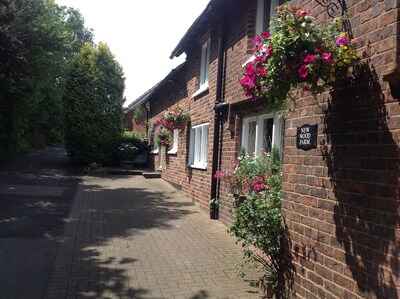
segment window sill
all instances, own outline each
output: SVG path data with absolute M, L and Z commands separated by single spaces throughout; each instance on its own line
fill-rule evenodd
M 159 149 L 157 148 L 158 149 L 154 149 L 149 153 L 152 154 L 158 154 L 159 153 Z
M 200 87 L 192 96 L 192 98 L 195 98 L 201 95 L 209 90 L 209 87 L 208 82 L 200 86 Z
M 173 148 L 167 152 L 168 153 L 166 154 L 173 155 L 177 154 L 178 150 L 177 148 Z
M 207 165 L 188 165 L 188 168 L 203 170 L 207 170 Z
M 241 66 L 244 68 L 246 67 L 248 63 L 254 61 L 256 57 L 257 56 L 253 55 Z

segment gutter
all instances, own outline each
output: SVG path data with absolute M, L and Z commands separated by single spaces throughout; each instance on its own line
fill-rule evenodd
M 217 198 L 217 180 L 214 176 L 218 168 L 219 163 L 220 143 L 220 136 L 222 120 L 223 112 L 229 107 L 229 103 L 223 101 L 222 97 L 223 79 L 224 55 L 224 21 L 222 16 L 216 16 L 219 20 L 218 54 L 217 76 L 216 89 L 216 94 L 214 110 L 214 127 L 213 146 L 212 167 L 211 190 L 211 199 Z M 218 207 L 210 206 L 210 219 L 218 219 L 218 213 L 219 215 Z

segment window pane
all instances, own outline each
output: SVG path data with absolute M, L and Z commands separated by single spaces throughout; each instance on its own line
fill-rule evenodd
M 248 131 L 248 139 L 247 150 L 249 154 L 253 154 L 255 152 L 256 134 L 257 121 L 255 120 L 249 122 Z
M 207 153 L 208 135 L 208 125 L 202 127 L 203 131 L 202 136 L 202 145 L 201 162 L 204 166 L 206 164 L 207 160 Z
M 269 27 L 270 20 L 271 14 L 271 10 L 273 14 L 274 4 L 275 0 L 264 0 L 264 5 L 263 22 L 263 31 L 267 31 Z
M 204 83 L 208 82 L 209 70 L 210 50 L 210 42 L 208 41 L 204 43 L 202 47 L 201 57 L 200 74 L 200 85 L 204 84 Z
M 264 119 L 263 128 L 263 140 L 262 144 L 264 151 L 268 153 L 271 152 L 272 147 L 272 143 L 273 125 L 273 118 L 267 118 L 269 119 Z

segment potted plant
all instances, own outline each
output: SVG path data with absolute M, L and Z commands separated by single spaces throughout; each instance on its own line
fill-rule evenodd
M 209 202 L 210 206 L 210 219 L 218 219 L 219 217 L 219 212 L 220 200 L 217 198 L 213 198 L 212 200 L 211 198 Z
M 172 132 L 169 129 L 162 127 L 158 130 L 156 137 L 156 143 L 157 143 L 159 147 L 164 146 L 168 147 L 170 144 L 173 138 Z
M 169 109 L 163 116 L 163 117 L 158 120 L 157 123 L 158 124 L 172 131 L 176 129 L 180 131 L 180 132 L 184 131 L 190 121 L 190 116 L 188 112 L 184 109 L 179 106 Z
M 244 276 L 246 272 L 247 267 L 261 267 L 264 273 L 260 279 L 260 283 L 264 289 L 268 291 L 270 295 L 278 290 L 278 276 L 280 271 L 284 271 L 280 268 L 282 258 L 281 251 L 281 235 L 282 229 L 280 203 L 280 194 L 282 182 L 281 177 L 281 167 L 279 150 L 274 146 L 270 155 L 263 154 L 257 157 L 249 156 L 242 150 L 237 160 L 232 164 L 230 168 L 224 171 L 218 171 L 214 177 L 225 182 L 242 200 L 239 205 L 236 200 L 232 207 L 232 211 L 236 217 L 229 231 L 242 245 L 243 253 L 243 258 L 238 264 L 241 268 L 240 275 Z
M 254 53 L 254 59 L 247 63 L 244 74 L 240 82 L 247 96 L 253 100 L 262 99 L 266 100 L 269 108 L 274 109 L 281 109 L 285 107 L 287 99 L 296 100 L 291 94 L 291 89 L 299 90 L 301 94 L 308 93 L 315 95 L 340 85 L 347 78 L 352 76 L 352 68 L 359 63 L 360 59 L 356 50 L 357 41 L 351 38 L 350 34 L 341 31 L 342 18 L 336 18 L 325 28 L 314 25 L 314 19 L 309 12 L 289 4 L 285 4 L 278 7 L 277 16 L 274 22 L 276 29 L 274 33 L 263 32 L 253 40 L 255 46 Z

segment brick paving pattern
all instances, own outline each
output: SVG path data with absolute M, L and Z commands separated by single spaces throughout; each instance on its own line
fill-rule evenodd
M 85 177 L 77 193 L 69 220 L 66 226 L 63 241 L 60 247 L 45 296 L 46 299 L 58 298 L 190 298 L 194 299 L 217 298 L 260 298 L 261 294 L 258 288 L 251 286 L 250 277 L 246 281 L 237 277 L 234 264 L 238 261 L 241 255 L 240 246 L 235 244 L 235 239 L 228 235 L 226 227 L 217 221 L 210 220 L 207 214 L 191 203 L 188 198 L 161 179 L 148 180 L 140 176 L 121 177 Z

